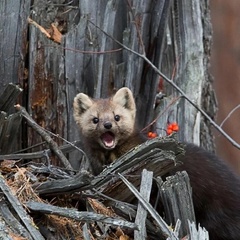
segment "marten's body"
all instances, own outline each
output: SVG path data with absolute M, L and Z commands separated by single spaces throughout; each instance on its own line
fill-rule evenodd
M 184 156 L 179 160 L 183 162 L 183 164 L 175 169 L 173 173 L 177 171 L 186 170 L 189 176 L 193 194 L 193 200 L 197 222 L 208 230 L 210 236 L 210 240 L 231 240 L 240 239 L 240 179 L 229 167 L 226 163 L 219 159 L 214 155 L 192 144 L 186 144 L 186 152 Z
M 193 192 L 193 199 L 197 221 L 210 232 L 210 240 L 235 240 L 240 239 L 240 180 L 227 165 L 215 156 L 192 144 L 186 144 L 186 154 L 179 160 L 184 163 L 172 172 L 186 170 L 189 176 Z M 136 109 L 135 102 L 131 91 L 127 88 L 121 88 L 112 98 L 106 99 L 93 100 L 83 93 L 78 94 L 74 100 L 74 116 L 77 123 L 80 128 L 81 134 L 86 145 L 86 150 L 91 162 L 93 174 L 97 174 L 101 172 L 104 166 L 108 164 L 145 140 L 136 129 L 136 123 L 135 119 Z

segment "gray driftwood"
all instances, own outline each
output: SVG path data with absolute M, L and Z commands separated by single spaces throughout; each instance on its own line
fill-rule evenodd
M 97 221 L 102 222 L 106 224 L 110 224 L 114 226 L 120 226 L 124 228 L 136 229 L 138 228 L 136 224 L 134 223 L 129 222 L 119 218 L 108 217 L 105 215 L 95 213 L 91 212 L 81 212 L 74 209 L 70 209 L 53 206 L 49 204 L 42 203 L 30 201 L 30 202 L 26 203 L 27 207 L 32 210 L 40 212 L 47 214 L 52 214 L 65 217 L 72 218 L 79 221 L 86 222 L 92 222 Z

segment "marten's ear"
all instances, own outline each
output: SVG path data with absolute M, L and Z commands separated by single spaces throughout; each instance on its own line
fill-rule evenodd
M 79 93 L 79 95 L 78 93 L 74 99 L 73 105 L 74 109 L 74 116 L 75 118 L 78 117 L 88 109 L 92 106 L 93 102 L 91 98 L 85 94 L 83 93 Z
M 113 102 L 122 106 L 127 109 L 131 111 L 134 117 L 135 117 L 136 109 L 135 101 L 133 97 L 133 95 L 130 89 L 126 87 L 123 87 L 117 91 L 113 97 Z

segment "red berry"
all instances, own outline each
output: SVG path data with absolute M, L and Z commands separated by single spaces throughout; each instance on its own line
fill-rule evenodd
M 167 135 L 169 135 L 173 133 L 173 130 L 168 128 L 166 131 L 167 133 Z
M 173 123 L 172 130 L 177 132 L 178 130 L 179 132 L 179 127 L 177 123 L 175 123 L 174 125 Z
M 148 133 L 148 137 L 151 138 L 153 133 L 154 132 L 149 131 Z
M 153 132 L 151 138 L 156 138 L 157 137 L 157 133 L 155 132 Z

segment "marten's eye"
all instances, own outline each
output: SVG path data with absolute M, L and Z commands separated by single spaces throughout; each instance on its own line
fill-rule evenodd
M 120 120 L 120 116 L 119 115 L 115 115 L 114 117 L 115 121 L 119 121 Z
M 92 121 L 93 121 L 94 124 L 97 124 L 99 122 L 99 118 L 95 117 L 94 117 Z

